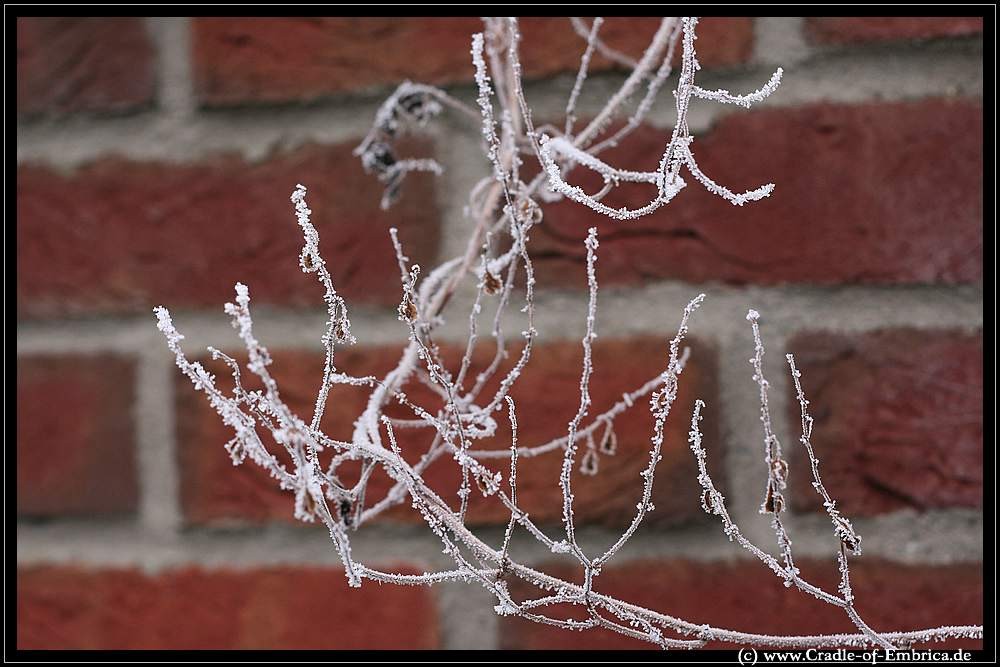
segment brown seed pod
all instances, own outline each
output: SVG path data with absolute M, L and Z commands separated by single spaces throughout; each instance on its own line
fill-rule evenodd
M 351 501 L 345 498 L 339 502 L 339 511 L 344 524 L 348 527 L 352 525 L 353 520 L 352 513 L 353 507 Z
M 483 291 L 489 295 L 494 295 L 498 293 L 503 286 L 502 282 L 497 276 L 486 270 L 483 281 Z
M 531 198 L 522 196 L 517 199 L 514 208 L 518 221 L 523 223 L 529 220 L 534 224 L 539 223 L 543 217 L 543 213 L 541 207 Z
M 304 272 L 311 273 L 317 270 L 318 267 L 316 263 L 313 253 L 304 250 L 300 256 L 300 263 Z
M 778 481 L 783 482 L 787 479 L 788 470 L 789 468 L 787 462 L 780 458 L 773 461 L 772 466 L 773 474 Z
M 767 494 L 762 508 L 765 513 L 779 514 L 783 509 L 783 499 L 781 495 L 775 492 L 770 484 L 768 485 Z
M 837 526 L 836 531 L 842 542 L 847 549 L 856 552 L 858 551 L 860 541 L 849 522 L 845 519 L 838 517 L 836 521 Z
M 316 505 L 315 501 L 312 496 L 308 491 L 304 494 L 303 505 L 305 512 L 309 515 L 313 515 L 316 509 Z
M 412 322 L 417 319 L 418 313 L 416 306 L 408 299 L 399 305 L 399 315 L 408 322 Z
M 712 505 L 711 494 L 709 490 L 705 490 L 702 495 L 701 501 L 703 510 L 707 513 L 711 514 L 714 513 L 714 509 Z

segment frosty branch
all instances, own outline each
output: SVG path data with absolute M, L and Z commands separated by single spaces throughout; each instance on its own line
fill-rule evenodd
M 919 641 L 983 637 L 980 625 L 891 631 L 871 629 L 855 609 L 849 574 L 849 555 L 860 553 L 861 539 L 823 485 L 811 441 L 813 421 L 793 357 L 787 357 L 801 411 L 801 443 L 810 462 L 814 485 L 833 524 L 841 582 L 836 592 L 823 590 L 800 576 L 783 518 L 788 467 L 771 423 L 757 312 L 748 312 L 755 349 L 752 378 L 758 384 L 767 482 L 761 512 L 771 516 L 779 557 L 748 539 L 734 522 L 710 476 L 700 426 L 704 402 L 696 401 L 688 440 L 698 465 L 702 509 L 719 517 L 725 535 L 762 561 L 785 585 L 843 610 L 856 632 L 823 636 L 763 635 L 692 623 L 600 593 L 600 575 L 654 510 L 651 497 L 667 419 L 674 404 L 689 351 L 681 346 L 703 294 L 690 301 L 668 346 L 664 370 L 591 418 L 592 341 L 597 335 L 599 234 L 592 228 L 585 240 L 588 298 L 577 411 L 562 437 L 543 443 L 519 443 L 516 404 L 509 393 L 531 358 L 534 340 L 534 272 L 529 249 L 530 231 L 543 220 L 543 205 L 566 197 L 624 224 L 664 207 L 684 189 L 683 170 L 717 196 L 739 207 L 770 195 L 773 184 L 736 194 L 704 173 L 695 160 L 687 116 L 693 99 L 748 107 L 772 94 L 782 80 L 780 67 L 761 89 L 743 95 L 697 86 L 696 18 L 664 18 L 638 61 L 611 49 L 599 38 L 603 20 L 572 19 L 583 52 L 561 129 L 549 124 L 535 129 L 523 88 L 517 20 L 485 18 L 483 32 L 471 36 L 471 57 L 478 94 L 475 108 L 432 86 L 404 82 L 380 107 L 371 131 L 356 151 L 364 167 L 385 185 L 382 207 L 392 206 L 408 172 L 443 170 L 433 159 L 398 159 L 394 141 L 411 126 L 426 124 L 447 110 L 480 124 L 491 172 L 470 191 L 467 213 L 472 229 L 464 252 L 428 272 L 411 263 L 394 229 L 389 231 L 401 279 L 399 319 L 410 337 L 395 368 L 382 378 L 355 376 L 335 365 L 338 348 L 355 343 L 345 300 L 337 293 L 320 249 L 303 185 L 290 195 L 304 240 L 299 266 L 320 282 L 329 319 L 321 340 L 326 356 L 312 419 L 302 419 L 286 405 L 268 368 L 272 357 L 254 336 L 248 287 L 237 283 L 235 302 L 224 306 L 248 353 L 247 367 L 264 389 L 244 389 L 239 363 L 212 347 L 209 352 L 231 369 L 235 390 L 226 395 L 201 363 L 188 361 L 167 309 L 155 308 L 158 324 L 179 367 L 235 433 L 226 447 L 235 465 L 249 460 L 268 471 L 280 487 L 294 494 L 294 517 L 326 525 L 352 587 L 369 580 L 404 585 L 428 585 L 453 579 L 483 586 L 496 598 L 495 613 L 569 629 L 605 628 L 664 648 L 697 648 L 709 641 L 785 647 L 832 645 L 900 647 Z M 587 554 L 576 540 L 572 474 L 599 475 L 598 456 L 616 453 L 615 419 L 647 397 L 654 424 L 636 512 L 620 537 L 601 554 Z M 351 534 L 390 508 L 408 501 L 439 539 L 454 568 L 415 576 L 380 571 L 352 557 Z M 597 156 L 640 126 L 672 72 L 679 49 L 680 69 L 675 90 L 676 121 L 657 165 L 642 172 L 614 165 Z M 561 475 L 562 525 L 559 534 L 546 534 L 518 504 L 517 470 L 536 455 L 562 450 Z M 434 339 L 445 306 L 467 278 L 475 282 L 467 342 L 458 368 L 448 368 Z M 577 132 L 576 106 L 595 52 L 631 70 L 599 112 Z M 319 428 L 332 386 L 340 384 L 371 389 L 349 441 L 331 438 Z M 515 560 L 510 549 L 512 535 L 519 530 L 580 564 L 581 582 L 564 581 Z M 501 545 L 486 544 L 466 525 L 470 499 L 475 492 L 502 505 L 510 516 Z M 503 314 L 515 302 L 517 282 L 523 282 L 524 342 L 511 369 L 499 372 L 509 350 Z M 495 354 L 483 370 L 472 376 L 483 299 L 497 300 L 490 333 L 496 342 Z M 449 458 L 462 475 L 454 500 L 429 487 L 422 476 L 429 464 Z M 650 202 L 634 209 L 609 207 L 601 201 L 624 182 L 656 186 Z M 420 457 L 406 456 L 396 437 L 400 430 L 417 430 L 427 437 Z M 604 184 L 591 195 L 569 180 L 578 165 L 597 172 Z M 412 378 L 432 388 L 440 404 L 420 405 L 402 391 Z M 497 419 L 508 419 L 513 437 L 506 448 L 485 448 L 477 442 L 497 434 Z M 381 499 L 365 492 L 377 467 L 393 481 Z M 515 601 L 507 584 L 513 577 L 527 583 L 537 593 Z M 537 160 L 542 171 L 526 182 L 520 173 L 525 155 Z M 619 129 L 609 131 L 630 98 L 641 95 L 638 104 Z M 587 618 L 570 618 L 552 608 L 559 603 L 580 607 Z M 343 472 L 353 465 L 359 470 L 355 484 L 345 485 Z M 388 417 L 388 406 L 403 407 L 408 417 Z

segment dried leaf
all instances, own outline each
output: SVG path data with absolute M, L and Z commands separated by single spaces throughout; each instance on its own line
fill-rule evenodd
M 491 295 L 495 295 L 502 289 L 503 285 L 502 281 L 492 273 L 486 270 L 483 281 L 483 289 L 486 294 Z

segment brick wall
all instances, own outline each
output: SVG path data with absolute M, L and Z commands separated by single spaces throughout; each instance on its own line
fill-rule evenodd
M 478 148 L 478 128 L 449 117 L 410 141 L 407 152 L 438 157 L 448 170 L 440 179 L 411 177 L 396 208 L 379 211 L 379 187 L 351 154 L 384 96 L 403 78 L 439 83 L 471 101 L 468 38 L 479 24 L 473 19 L 22 19 L 17 20 L 17 644 L 19 648 L 458 648 L 631 647 L 620 636 L 569 633 L 493 616 L 491 599 L 474 586 L 348 588 L 324 530 L 293 523 L 291 500 L 249 467 L 233 469 L 223 448 L 227 432 L 174 366 L 150 315 L 154 304 L 170 306 L 192 352 L 210 343 L 235 353 L 239 346 L 221 309 L 238 279 L 254 291 L 258 336 L 271 348 L 285 397 L 305 409 L 318 385 L 323 314 L 317 285 L 296 266 L 301 240 L 287 199 L 296 182 L 304 182 L 336 285 L 349 301 L 360 345 L 339 357 L 352 373 L 386 372 L 406 334 L 395 318 L 399 282 L 385 229 L 397 225 L 410 257 L 425 266 L 453 255 L 465 243 L 464 196 L 489 167 Z M 772 180 L 778 188 L 765 202 L 736 209 L 693 185 L 660 214 L 615 225 L 569 203 L 552 206 L 531 241 L 537 254 L 539 347 L 517 391 L 522 442 L 554 437 L 574 412 L 586 299 L 582 240 L 590 224 L 601 229 L 601 295 L 593 398 L 598 407 L 655 374 L 683 305 L 701 290 L 710 296 L 692 323 L 693 354 L 667 434 L 650 521 L 600 581 L 605 589 L 679 617 L 752 631 L 811 633 L 850 630 L 846 619 L 790 590 L 730 542 L 699 508 L 695 468 L 685 439 L 693 399 L 704 398 L 706 447 L 735 519 L 757 544 L 774 543 L 766 520 L 755 513 L 765 479 L 746 308 L 760 310 L 777 428 L 792 461 L 790 528 L 804 571 L 824 583 L 835 577 L 834 546 L 797 445 L 798 406 L 783 372 L 783 352 L 795 352 L 816 421 L 815 445 L 829 489 L 866 539 L 854 580 L 859 609 L 876 629 L 983 622 L 983 209 L 982 18 L 706 18 L 698 31 L 703 86 L 755 89 L 778 63 L 787 71 L 780 91 L 752 112 L 702 103 L 690 118 L 705 171 L 737 189 Z M 602 458 L 597 477 L 575 481 L 581 544 L 597 549 L 620 532 L 637 497 L 651 418 L 641 407 L 622 418 L 617 456 Z M 566 20 L 530 19 L 523 24 L 525 73 L 537 118 L 559 113 L 571 86 L 580 44 Z M 435 537 L 408 511 L 393 511 L 357 535 L 354 553 L 365 560 L 418 573 L 447 564 Z M 522 466 L 520 498 L 539 523 L 558 524 L 558 455 Z M 673 107 L 661 103 L 635 137 L 607 155 L 616 163 L 641 165 L 657 160 Z M 626 52 L 638 50 L 654 28 L 648 19 L 608 19 L 605 38 Z M 596 57 L 581 116 L 622 76 L 614 64 Z M 325 421 L 332 435 L 349 428 L 364 396 L 343 390 Z M 494 505 L 473 503 L 470 519 L 489 540 L 498 540 L 507 516 Z M 513 546 L 527 561 L 574 573 L 519 535 Z M 456 313 L 442 332 L 447 359 L 463 341 L 464 316 Z M 456 486 L 457 472 L 443 461 L 427 475 L 441 489 Z M 323 633 L 308 630 L 306 619 L 323 618 Z M 635 205 L 626 191 L 610 205 Z

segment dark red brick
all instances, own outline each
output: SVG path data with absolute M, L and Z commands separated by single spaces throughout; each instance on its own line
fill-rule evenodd
M 573 30 L 568 20 L 560 18 L 526 18 L 521 20 L 522 44 L 522 58 L 527 77 L 540 77 L 563 73 L 576 73 L 579 67 L 579 60 L 585 49 L 585 42 Z M 729 67 L 744 64 L 750 60 L 754 43 L 752 18 L 707 17 L 699 20 L 696 31 L 699 63 L 706 68 Z M 620 17 L 607 17 L 599 32 L 600 38 L 609 46 L 637 60 L 641 57 L 660 24 L 660 18 Z M 619 67 L 596 52 L 591 61 L 590 71 L 598 72 Z M 679 64 L 680 47 L 676 51 Z M 588 27 L 593 19 L 587 18 Z
M 194 72 L 198 98 L 209 106 L 315 100 L 337 93 L 360 91 L 398 84 L 406 78 L 432 84 L 471 83 L 473 71 L 469 52 L 472 34 L 484 30 L 478 18 L 276 18 L 272 19 L 200 18 L 194 20 Z M 535 78 L 576 71 L 585 45 L 567 19 L 533 17 L 522 20 L 522 60 L 526 77 Z M 699 61 L 706 67 L 731 66 L 746 62 L 752 53 L 753 29 L 751 18 L 705 18 L 699 29 Z M 658 18 L 609 18 L 600 32 L 609 45 L 638 59 L 655 32 Z M 591 71 L 609 70 L 614 64 L 597 54 L 592 61 Z
M 359 589 L 350 589 L 341 569 L 310 567 L 273 567 L 244 570 L 177 569 L 151 575 L 129 569 L 86 569 L 69 566 L 19 567 L 17 579 L 17 649 L 429 649 L 438 647 L 438 625 L 432 593 L 428 588 L 382 585 L 368 581 Z M 394 566 L 404 572 L 419 573 L 419 568 Z
M 758 561 L 695 562 L 682 560 L 641 561 L 604 569 L 593 585 L 596 591 L 695 623 L 759 634 L 819 634 L 857 632 L 844 612 L 796 589 L 786 589 L 774 573 Z M 851 562 L 851 581 L 859 614 L 876 631 L 920 630 L 945 625 L 978 625 L 983 623 L 983 582 L 981 565 L 922 566 L 904 565 L 883 560 L 866 558 Z M 514 618 L 501 620 L 501 648 L 520 649 L 648 649 L 656 647 L 603 629 L 573 632 Z M 805 579 L 836 595 L 839 576 L 834 557 L 827 562 L 795 559 Z M 511 585 L 512 596 L 519 601 L 548 594 L 518 581 Z M 587 611 L 560 605 L 545 608 L 552 617 L 585 619 Z M 952 640 L 923 646 L 935 648 L 982 648 L 981 640 Z M 545 571 L 580 583 L 582 575 L 564 566 L 544 567 Z M 711 643 L 705 648 L 732 648 L 733 644 Z
M 823 44 L 850 44 L 857 43 L 956 37 L 962 37 L 983 34 L 983 17 L 811 17 L 806 20 L 806 33 L 811 42 Z
M 191 523 L 209 523 L 227 519 L 261 520 L 292 520 L 293 498 L 281 491 L 267 474 L 249 464 L 234 468 L 222 446 L 232 435 L 204 399 L 188 386 L 178 388 L 178 423 L 181 452 L 182 494 L 185 515 Z M 686 442 L 692 404 L 696 396 L 711 402 L 714 395 L 714 358 L 708 349 L 698 346 L 681 380 L 679 396 L 667 425 L 663 459 L 658 466 L 653 501 L 657 509 L 647 519 L 651 525 L 674 524 L 706 517 L 700 508 L 696 466 Z M 646 466 L 653 422 L 646 398 L 617 419 L 618 454 L 601 457 L 599 475 L 589 478 L 574 472 L 577 520 L 583 523 L 599 523 L 622 528 L 630 521 L 642 492 L 639 472 Z M 581 345 L 577 342 L 540 344 L 514 389 L 521 445 L 537 445 L 563 435 L 579 404 Z M 624 392 L 637 388 L 663 370 L 667 356 L 666 340 L 642 338 L 625 340 L 601 339 L 594 346 L 595 373 L 591 385 L 594 415 L 607 410 Z M 540 524 L 560 522 L 562 505 L 558 482 L 562 450 L 521 460 L 518 471 L 518 503 Z M 321 356 L 276 350 L 273 372 L 288 403 L 308 420 L 321 375 Z M 367 392 L 338 386 L 331 391 L 323 424 L 325 432 L 333 438 L 350 439 L 354 421 L 364 409 Z M 381 377 L 398 362 L 398 348 L 359 348 L 340 351 L 338 367 L 355 375 L 374 374 Z M 442 457 L 427 469 L 424 478 L 448 502 L 456 506 L 461 473 L 451 457 Z M 468 518 L 474 524 L 505 523 L 510 516 L 496 498 L 484 499 L 474 488 Z M 413 462 L 424 452 L 429 441 L 428 431 L 398 430 L 400 444 Z M 510 439 L 505 410 L 495 414 L 499 424 L 497 437 L 477 442 L 478 449 L 505 448 Z M 442 402 L 415 381 L 406 387 L 407 396 L 434 411 Z M 381 470 L 371 480 L 367 497 L 368 505 L 382 497 L 391 482 Z M 420 522 L 420 516 L 407 503 L 386 514 L 393 521 Z M 478 348 L 475 367 L 483 368 L 492 357 L 492 349 Z M 494 459 L 489 464 L 507 479 L 510 459 Z M 716 443 L 711 415 L 705 421 L 707 448 Z M 443 351 L 455 370 L 460 353 L 452 346 Z M 392 409 L 392 416 L 413 417 L 404 409 Z M 229 377 L 223 368 L 214 366 L 220 379 Z M 722 465 L 722 456 L 715 456 L 712 465 Z M 516 349 L 503 369 L 513 365 Z M 486 391 L 493 396 L 496 381 Z M 176 382 L 188 385 L 179 375 Z
M 17 22 L 17 112 L 26 115 L 54 112 L 122 112 L 150 106 L 154 101 L 156 81 L 155 59 L 150 38 L 142 19 L 117 17 L 91 18 L 18 17 Z
M 825 487 L 848 516 L 877 514 L 905 508 L 921 510 L 944 507 L 982 507 L 983 495 L 983 347 L 981 335 L 972 336 L 954 332 L 923 332 L 912 330 L 889 330 L 864 335 L 842 336 L 815 333 L 799 334 L 789 345 L 803 374 L 802 382 L 815 423 L 813 441 Z M 792 460 L 793 508 L 822 511 L 820 497 L 811 489 L 811 473 L 804 452 L 797 450 Z M 798 405 L 795 401 L 792 424 L 799 424 Z
M 135 367 L 131 360 L 110 355 L 82 356 L 23 356 L 17 360 L 17 515 L 23 517 L 120 514 L 134 511 L 137 503 L 137 487 L 135 463 L 135 428 L 133 418 Z
M 409 256 L 423 264 L 435 257 L 439 234 L 431 175 L 416 175 L 403 184 L 402 200 L 389 212 L 380 211 L 381 184 L 364 171 L 348 145 L 325 147 L 312 145 L 252 164 L 232 156 L 214 156 L 196 164 L 178 165 L 106 158 L 66 175 L 35 164 L 19 167 L 17 189 L 18 313 L 36 317 L 119 312 L 150 312 L 153 306 L 219 308 L 233 297 L 233 285 L 239 280 L 249 285 L 254 303 L 314 307 L 322 304 L 322 292 L 314 276 L 302 273 L 297 262 L 303 241 L 289 196 L 299 181 L 310 187 L 308 199 L 321 240 L 321 248 L 339 292 L 354 303 L 398 304 L 400 288 L 388 227 L 396 225 Z M 426 145 L 411 145 L 405 150 L 425 154 Z
M 584 238 L 589 227 L 598 226 L 601 246 L 600 277 L 603 284 L 637 284 L 654 279 L 772 285 L 785 283 L 836 284 L 970 284 L 982 280 L 983 224 L 983 160 L 982 109 L 979 101 L 932 99 L 910 102 L 851 105 L 820 104 L 794 108 L 775 108 L 728 114 L 692 144 L 704 173 L 737 192 L 769 182 L 777 184 L 769 199 L 737 207 L 708 192 L 684 170 L 681 174 L 689 184 L 666 208 L 636 221 L 616 222 L 568 200 L 548 207 L 542 225 L 531 232 L 539 286 L 586 287 Z M 633 170 L 655 170 L 670 133 L 646 127 L 604 156 L 609 163 Z M 613 208 L 642 206 L 656 196 L 654 187 L 621 187 L 603 200 Z M 580 169 L 569 178 L 590 193 L 600 189 L 599 177 Z

